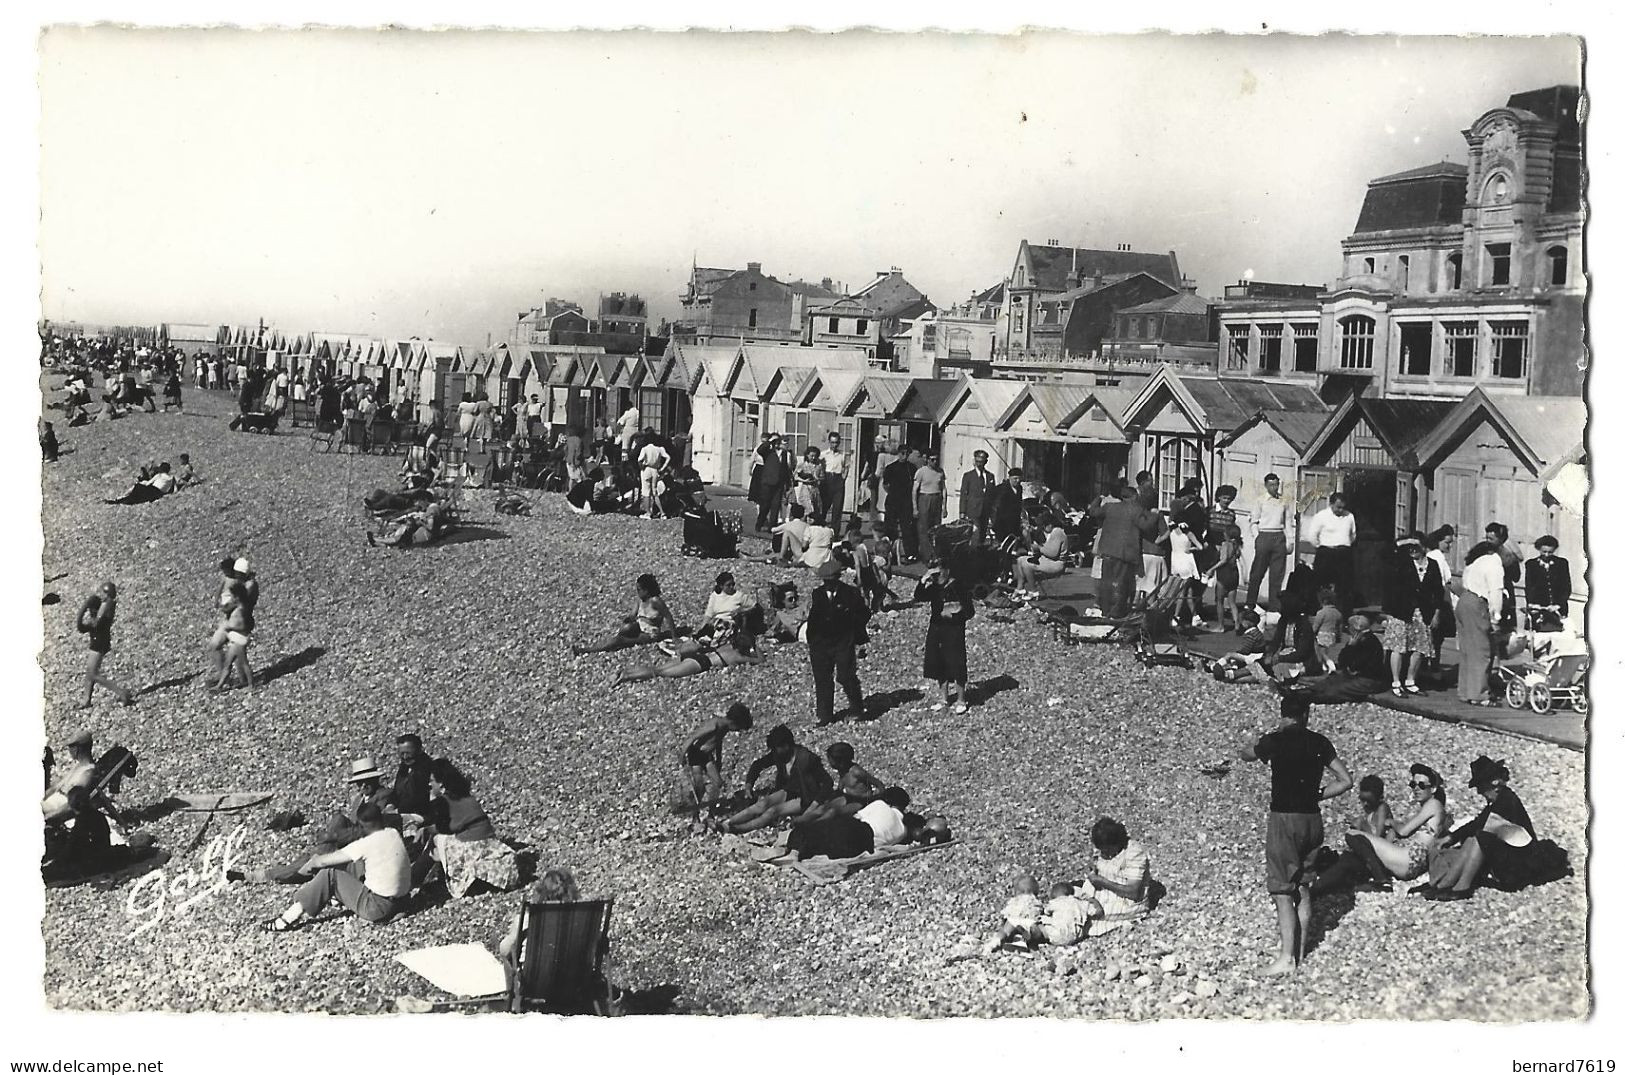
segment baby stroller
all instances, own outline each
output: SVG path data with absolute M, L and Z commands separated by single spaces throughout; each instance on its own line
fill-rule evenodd
M 714 510 L 685 511 L 683 517 L 683 542 L 681 550 L 683 555 L 704 558 L 736 558 L 740 527 L 738 515 L 722 516 Z
M 1182 646 L 1174 628 L 1173 619 L 1181 597 L 1189 584 L 1189 580 L 1175 576 L 1165 580 L 1149 597 L 1145 607 L 1138 614 L 1138 629 L 1136 641 L 1136 657 L 1144 667 L 1171 666 L 1193 669 L 1198 666 L 1198 659 Z
M 1589 710 L 1589 700 L 1586 689 L 1590 663 L 1589 655 L 1568 654 L 1529 664 L 1511 665 L 1499 662 L 1495 670 L 1504 683 L 1506 704 L 1514 709 L 1526 706 L 1537 714 L 1549 714 L 1557 704 L 1567 704 L 1576 714 L 1585 715 Z

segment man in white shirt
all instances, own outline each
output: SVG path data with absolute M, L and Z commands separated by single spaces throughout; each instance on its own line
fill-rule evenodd
M 1271 473 L 1264 478 L 1266 494 L 1254 507 L 1249 527 L 1253 538 L 1253 548 L 1246 604 L 1250 607 L 1258 602 L 1262 579 L 1268 574 L 1271 597 L 1279 597 L 1287 565 L 1286 530 L 1292 504 L 1281 496 L 1281 484 L 1278 475 Z
M 839 528 L 846 505 L 846 475 L 848 456 L 841 449 L 841 440 L 839 432 L 831 431 L 828 436 L 828 447 L 822 456 L 824 471 L 821 493 L 821 502 L 825 507 L 825 521 L 832 527 Z
M 638 460 L 641 470 L 642 495 L 645 517 L 654 518 L 659 515 L 658 488 L 661 473 L 670 463 L 669 453 L 656 441 L 651 439 L 643 447 L 639 454 Z
M 1492 649 L 1492 631 L 1499 620 L 1504 591 L 1504 569 L 1501 557 L 1493 544 L 1483 541 L 1468 552 L 1461 582 L 1461 592 L 1456 605 L 1457 643 L 1461 658 L 1458 673 L 1458 699 L 1483 708 L 1495 705 L 1488 692 L 1488 680 Z
M 1357 537 L 1355 518 L 1349 511 L 1344 493 L 1333 493 L 1329 500 L 1329 506 L 1312 517 L 1304 537 L 1306 542 L 1315 549 L 1314 575 L 1317 588 L 1330 585 L 1336 589 L 1336 603 L 1345 616 L 1349 614 L 1355 603 L 1354 545 Z
M 633 404 L 618 418 L 619 442 L 621 452 L 625 455 L 629 453 L 634 439 L 638 432 L 638 425 L 641 416 L 637 407 Z
M 357 809 L 357 822 L 367 835 L 331 853 L 314 855 L 307 860 L 301 870 L 315 875 L 295 892 L 294 901 L 279 917 L 266 921 L 262 927 L 269 932 L 286 932 L 297 928 L 307 919 L 318 915 L 334 898 L 364 921 L 379 925 L 395 915 L 411 891 L 411 863 L 400 832 L 386 826 L 379 806 L 369 802 Z

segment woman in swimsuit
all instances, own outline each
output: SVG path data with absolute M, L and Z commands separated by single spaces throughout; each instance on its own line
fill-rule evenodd
M 233 670 L 238 672 L 244 686 L 251 688 L 255 686 L 247 655 L 254 625 L 253 607 L 257 597 L 257 583 L 252 594 L 249 588 L 253 581 L 245 570 L 237 569 L 236 577 L 228 585 L 222 599 L 224 615 L 225 647 L 218 679 L 211 689 L 218 692 L 228 689 Z
M 754 638 L 746 631 L 738 630 L 725 639 L 708 644 L 695 641 L 684 641 L 677 644 L 674 660 L 662 665 L 635 665 L 622 672 L 615 682 L 614 687 L 626 683 L 643 682 L 656 678 L 684 678 L 701 674 L 714 668 L 763 663 L 766 658 L 754 650 Z
M 608 652 L 674 637 L 677 631 L 673 615 L 661 594 L 661 589 L 655 575 L 644 573 L 636 579 L 637 600 L 632 613 L 624 618 L 616 633 L 598 643 L 572 646 L 572 654 Z
M 1437 837 L 1449 831 L 1452 821 L 1446 806 L 1442 777 L 1433 769 L 1419 763 L 1410 766 L 1409 786 L 1417 807 L 1410 818 L 1394 827 L 1394 838 L 1350 832 L 1348 839 L 1351 848 L 1360 854 L 1355 841 L 1366 840 L 1386 873 L 1401 881 L 1413 880 L 1427 870 L 1429 851 Z

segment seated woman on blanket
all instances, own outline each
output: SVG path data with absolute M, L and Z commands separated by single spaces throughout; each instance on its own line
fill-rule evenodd
M 745 786 L 753 791 L 757 778 L 770 767 L 776 771 L 772 788 L 759 796 L 752 805 L 722 822 L 718 827 L 722 832 L 741 833 L 763 828 L 780 820 L 796 818 L 805 810 L 829 798 L 833 792 L 833 783 L 828 772 L 813 752 L 798 744 L 789 728 L 781 724 L 769 730 L 766 739 L 769 752 L 752 763 L 747 772 Z
M 1570 874 L 1566 854 L 1549 840 L 1539 840 L 1531 820 L 1518 795 L 1508 785 L 1511 776 L 1504 762 L 1481 755 L 1471 763 L 1468 785 L 1484 799 L 1486 805 L 1476 817 L 1433 843 L 1428 852 L 1429 884 L 1413 890 L 1436 902 L 1470 899 L 1475 888 L 1486 876 L 1492 876 L 1500 887 L 1515 890 Z
M 499 890 L 512 889 L 519 881 L 514 851 L 500 838 L 481 805 L 472 793 L 472 781 L 447 758 L 433 759 L 430 767 L 431 787 L 435 797 L 431 801 L 428 822 L 432 833 L 427 854 L 414 863 L 414 880 L 420 883 L 438 870 L 453 898 L 462 898 L 480 883 Z
M 158 464 L 155 471 L 150 474 L 142 473 L 127 492 L 119 497 L 105 500 L 110 504 L 136 504 L 154 501 L 173 491 L 175 487 L 175 480 L 170 471 L 170 465 L 166 462 Z
M 568 903 L 579 902 L 582 897 L 579 887 L 571 871 L 561 867 L 548 868 L 525 892 L 524 902 L 528 904 L 543 903 Z M 511 966 L 518 964 L 519 954 L 515 950 L 519 941 L 520 915 L 516 914 L 510 919 L 507 929 L 498 944 L 498 956 Z
M 905 813 L 912 800 L 903 788 L 892 787 L 884 790 L 879 798 L 850 815 L 840 813 L 811 820 L 804 819 L 795 823 L 790 832 L 787 845 L 788 850 L 803 859 L 824 856 L 833 859 L 847 859 L 870 853 L 878 849 L 904 842 L 907 835 Z
M 732 572 L 724 571 L 716 575 L 713 593 L 709 596 L 700 620 L 694 631 L 694 638 L 704 638 L 730 631 L 735 624 L 743 623 L 751 609 L 759 609 L 754 596 L 740 589 Z
M 676 636 L 676 627 L 672 612 L 662 597 L 660 584 L 654 575 L 646 573 L 638 576 L 635 584 L 636 600 L 633 610 L 624 618 L 616 633 L 597 643 L 586 645 L 572 645 L 572 653 L 578 655 L 586 653 L 606 652 L 648 643 Z
M 767 637 L 776 642 L 787 644 L 805 640 L 807 610 L 800 600 L 799 591 L 793 582 L 784 582 L 770 587 L 765 591 L 767 611 Z
M 1366 882 L 1373 890 L 1388 890 L 1392 880 L 1411 881 L 1426 871 L 1430 854 L 1437 839 L 1449 831 L 1452 821 L 1446 802 L 1443 779 L 1438 772 L 1425 764 L 1415 763 L 1410 766 L 1409 789 L 1417 807 L 1406 821 L 1387 820 L 1388 831 L 1350 831 L 1344 839 L 1351 853 L 1350 880 L 1354 883 Z M 1321 874 L 1313 891 L 1317 894 L 1335 880 L 1329 871 Z
M 1111 817 L 1101 817 L 1091 826 L 1090 839 L 1096 851 L 1095 869 L 1073 884 L 1078 898 L 1094 901 L 1100 910 L 1097 916 L 1092 909 L 1086 935 L 1096 936 L 1113 931 L 1149 913 L 1149 893 L 1152 880 L 1149 857 L 1142 846 L 1129 838 L 1125 826 Z
M 1273 636 L 1264 649 L 1262 658 L 1252 669 L 1254 677 L 1262 682 L 1293 683 L 1307 676 L 1319 675 L 1322 671 L 1316 647 L 1316 635 L 1308 612 L 1294 593 L 1284 593 L 1279 601 L 1280 615 Z M 1249 609 L 1243 611 L 1256 622 L 1256 614 Z
M 684 678 L 701 674 L 714 668 L 763 663 L 766 658 L 755 650 L 755 638 L 745 629 L 735 626 L 728 629 L 729 633 L 704 640 L 682 640 L 673 645 L 673 660 L 661 665 L 635 665 L 620 674 L 612 686 L 619 686 L 626 683 L 644 682 L 657 678 Z

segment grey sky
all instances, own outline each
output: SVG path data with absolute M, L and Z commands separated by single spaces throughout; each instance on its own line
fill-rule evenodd
M 56 30 L 41 41 L 42 257 L 45 316 L 87 320 L 251 322 L 261 316 L 283 328 L 417 335 L 481 343 L 544 293 L 592 303 L 601 290 L 637 290 L 651 299 L 655 316 L 674 315 L 690 262 L 737 267 L 752 259 L 780 278 L 829 276 L 854 286 L 893 264 L 941 304 L 1002 279 L 1019 240 L 1178 252 L 1181 265 L 1211 295 L 1250 269 L 1263 279 L 1329 283 L 1369 178 L 1447 157 L 1465 160 L 1461 129 L 1512 92 L 1580 78 L 1576 39 L 1088 36 L 595 34 Z

